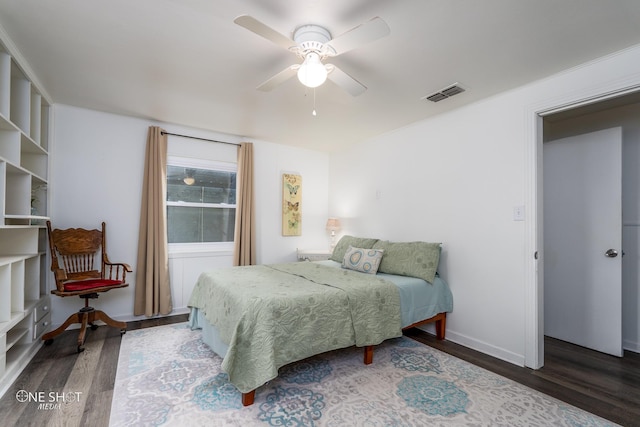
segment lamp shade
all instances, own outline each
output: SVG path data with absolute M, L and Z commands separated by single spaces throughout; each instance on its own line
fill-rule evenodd
M 340 228 L 340 223 L 339 219 L 335 218 L 329 218 L 326 225 L 326 230 L 329 231 L 333 231 L 331 232 L 338 231 Z
M 314 88 L 323 84 L 326 80 L 328 73 L 318 54 L 314 52 L 311 52 L 307 54 L 303 63 L 298 70 L 297 75 L 300 82 L 307 87 Z

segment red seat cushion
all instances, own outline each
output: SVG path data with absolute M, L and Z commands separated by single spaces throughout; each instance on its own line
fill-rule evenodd
M 119 285 L 123 283 L 123 281 L 116 280 L 100 279 L 90 279 L 81 281 L 65 283 L 64 286 L 66 292 L 73 292 L 77 291 L 88 290 L 96 288 L 112 286 Z

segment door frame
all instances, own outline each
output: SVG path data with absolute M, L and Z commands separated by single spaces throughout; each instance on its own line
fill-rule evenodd
M 524 174 L 525 182 L 525 189 L 524 193 L 526 205 L 531 206 L 529 219 L 525 225 L 525 266 L 524 270 L 525 302 L 525 366 L 534 369 L 540 369 L 544 364 L 544 255 L 541 250 L 544 246 L 543 207 L 543 171 L 542 167 L 543 141 L 543 118 L 552 114 L 600 102 L 640 91 L 640 84 L 614 88 L 601 86 L 585 88 L 581 93 L 566 94 L 562 97 L 530 105 L 525 108 L 525 157 Z

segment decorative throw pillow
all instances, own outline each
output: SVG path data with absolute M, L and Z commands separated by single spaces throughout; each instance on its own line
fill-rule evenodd
M 384 251 L 380 249 L 368 249 L 349 246 L 343 258 L 342 267 L 345 268 L 369 274 L 376 274 L 378 270 Z
M 432 284 L 438 267 L 441 248 L 441 243 L 415 242 L 399 242 L 379 241 L 372 247 L 375 249 L 380 249 L 384 250 L 384 256 L 379 267 L 379 272 L 420 278 Z
M 342 263 L 345 253 L 350 246 L 367 249 L 371 249 L 378 239 L 368 238 L 361 238 L 355 237 L 348 235 L 344 235 L 339 241 L 336 245 L 330 258 L 330 260 L 337 262 Z

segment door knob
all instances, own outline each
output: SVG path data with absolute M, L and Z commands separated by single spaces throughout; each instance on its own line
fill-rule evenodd
M 614 249 L 609 249 L 605 252 L 605 256 L 607 257 L 614 258 L 618 255 L 618 251 Z

